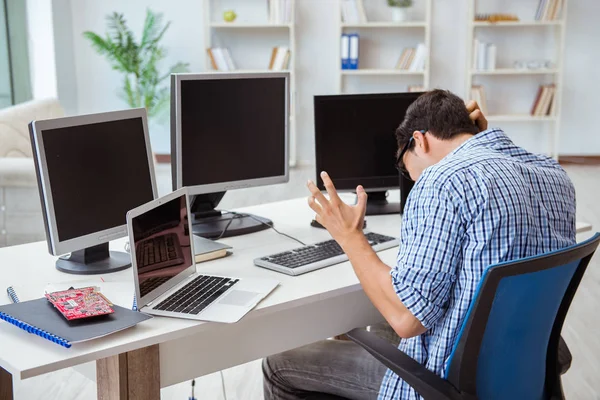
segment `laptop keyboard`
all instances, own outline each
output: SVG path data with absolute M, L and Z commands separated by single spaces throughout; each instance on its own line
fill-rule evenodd
M 239 279 L 233 279 L 199 275 L 193 280 L 153 308 L 156 310 L 167 311 L 197 315 L 205 308 L 213 302 L 236 283 Z

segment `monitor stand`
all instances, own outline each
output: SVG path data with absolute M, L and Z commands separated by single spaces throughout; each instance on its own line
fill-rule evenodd
M 225 192 L 214 193 L 199 195 L 195 196 L 191 206 L 191 212 L 193 216 L 192 225 L 193 234 L 210 239 L 222 238 L 243 235 L 267 229 L 274 225 L 271 220 L 251 214 L 235 214 L 223 213 L 215 208 L 224 196 Z
M 109 251 L 109 244 L 105 243 L 73 252 L 69 255 L 60 257 L 56 262 L 56 267 L 59 271 L 72 274 L 83 275 L 106 274 L 123 270 L 131 267 L 131 257 L 129 253 L 112 251 Z
M 400 213 L 400 202 L 387 202 L 387 191 L 377 191 L 375 192 L 368 192 L 368 195 L 366 211 L 366 215 L 373 215 L 396 214 Z

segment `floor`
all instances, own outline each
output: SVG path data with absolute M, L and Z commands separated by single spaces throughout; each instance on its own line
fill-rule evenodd
M 563 335 L 573 354 L 573 362 L 570 370 L 563 378 L 566 398 L 587 400 L 600 399 L 600 341 L 598 337 L 600 326 L 597 309 L 600 302 L 600 256 L 596 256 L 591 263 L 571 307 L 563 331 Z M 87 400 L 96 398 L 96 384 L 72 369 L 69 369 L 27 380 L 15 382 L 15 400 Z M 256 361 L 223 371 L 226 395 L 224 399 L 219 372 L 201 378 L 196 381 L 196 397 L 200 399 L 253 400 L 262 399 L 260 361 Z M 225 209 L 297 197 L 306 195 L 305 183 L 307 179 L 314 178 L 314 170 L 310 168 L 301 168 L 292 170 L 289 183 L 260 188 L 246 189 L 227 193 L 220 206 Z M 600 166 L 588 166 L 570 165 L 566 168 L 576 187 L 578 219 L 592 224 L 596 230 L 600 229 L 600 207 L 598 206 Z M 161 393 L 162 400 L 186 400 L 191 393 L 189 381 L 163 389 Z M 164 194 L 170 190 L 170 172 L 167 165 L 160 165 L 156 174 L 160 193 Z

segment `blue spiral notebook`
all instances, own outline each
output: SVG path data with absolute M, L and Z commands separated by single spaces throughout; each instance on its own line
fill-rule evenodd
M 111 306 L 115 313 L 106 315 L 78 320 L 69 321 L 61 315 L 59 311 L 45 298 L 0 306 L 0 319 L 10 323 L 26 331 L 68 348 L 73 344 L 98 338 L 132 327 L 139 323 L 152 317 L 143 313 L 135 311 L 115 305 Z

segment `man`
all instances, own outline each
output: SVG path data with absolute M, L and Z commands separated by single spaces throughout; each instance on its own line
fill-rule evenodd
M 399 169 L 416 181 L 408 198 L 402 223 L 401 241 L 396 265 L 392 268 L 384 264 L 370 247 L 361 230 L 368 195 L 361 186 L 357 186 L 358 203 L 354 206 L 345 205 L 338 196 L 331 179 L 324 171 L 321 175 L 329 196 L 329 200 L 309 180 L 309 205 L 317 214 L 317 219 L 345 251 L 366 294 L 401 339 L 399 349 L 441 376 L 485 267 L 496 263 L 556 250 L 575 243 L 575 190 L 563 169 L 553 159 L 534 155 L 518 147 L 499 129 L 487 129 L 487 122 L 474 102 L 466 108 L 461 99 L 447 91 L 433 90 L 422 95 L 408 108 L 404 121 L 397 130 Z M 322 398 L 379 399 L 417 399 L 419 394 L 353 342 L 328 340 L 267 358 L 263 364 L 266 399 L 302 399 L 309 393 L 323 393 Z

